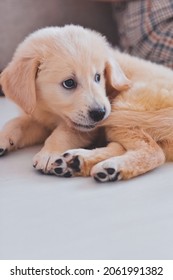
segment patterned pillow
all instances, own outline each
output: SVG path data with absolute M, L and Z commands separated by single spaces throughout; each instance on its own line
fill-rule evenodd
M 121 2 L 113 4 L 113 10 L 114 16 L 118 26 L 120 47 L 125 51 L 133 55 L 141 57 L 152 61 L 161 64 L 163 64 L 173 69 L 173 1 L 171 0 L 157 1 L 159 0 L 134 0 L 131 1 Z

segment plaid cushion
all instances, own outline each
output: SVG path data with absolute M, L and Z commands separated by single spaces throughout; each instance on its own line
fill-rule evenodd
M 124 3 L 120 4 L 113 4 L 114 10 L 114 14 L 118 25 L 119 33 L 120 45 L 123 50 L 128 52 L 133 55 L 139 56 L 157 63 L 165 65 L 173 69 L 173 0 L 164 0 L 160 1 L 156 0 L 137 0 L 135 1 L 128 1 Z

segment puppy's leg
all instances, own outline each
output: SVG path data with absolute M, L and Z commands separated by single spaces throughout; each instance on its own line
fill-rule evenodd
M 75 149 L 67 150 L 62 156 L 64 160 L 66 163 L 65 170 L 63 163 L 58 168 L 62 170 L 61 176 L 66 172 L 67 172 L 73 176 L 90 176 L 90 172 L 92 168 L 95 164 L 113 156 L 117 156 L 122 155 L 125 151 L 123 147 L 120 144 L 111 142 L 113 143 L 109 143 L 107 147 L 92 149 L 94 150 L 82 149 Z M 56 166 L 54 172 L 56 173 Z
M 91 176 L 95 178 L 96 180 L 101 182 L 112 181 L 123 179 L 128 179 L 139 175 L 144 173 L 157 167 L 165 162 L 165 155 L 163 151 L 155 141 L 148 135 L 144 132 L 139 129 L 134 129 L 130 130 L 127 130 L 120 134 L 116 133 L 116 139 L 120 140 L 121 137 L 121 143 L 127 151 L 126 153 L 120 156 L 116 157 L 112 157 L 95 165 L 91 171 Z
M 68 171 L 67 164 L 65 158 L 66 157 L 61 156 L 61 154 L 70 149 L 74 149 L 79 147 L 83 147 L 87 146 L 92 143 L 93 137 L 90 135 L 87 136 L 87 134 L 76 131 L 69 128 L 64 125 L 59 125 L 52 133 L 47 139 L 44 146 L 39 153 L 36 154 L 33 160 L 33 165 L 37 170 L 41 170 L 44 173 L 53 173 L 59 176 L 61 176 L 70 177 L 71 175 Z
M 2 131 L 0 133 L 0 156 L 4 155 L 7 151 L 10 151 L 27 146 L 44 142 L 46 138 L 51 133 L 43 127 L 32 119 L 30 116 L 24 115 L 25 116 L 18 117 L 9 121 L 4 127 Z

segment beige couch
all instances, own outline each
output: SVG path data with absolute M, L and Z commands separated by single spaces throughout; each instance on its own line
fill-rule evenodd
M 0 1 L 0 71 L 9 62 L 16 47 L 23 39 L 27 35 L 31 32 L 39 28 L 52 25 L 62 25 L 71 23 L 83 25 L 100 31 L 108 36 L 109 40 L 115 43 L 116 41 L 116 29 L 115 24 L 112 18 L 111 9 L 111 5 L 107 3 L 100 3 L 90 0 L 15 0 L 6 0 L 4 1 Z

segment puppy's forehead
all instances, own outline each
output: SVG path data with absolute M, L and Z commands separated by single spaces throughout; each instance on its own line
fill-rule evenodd
M 30 37 L 30 41 L 31 47 L 27 49 L 36 51 L 41 63 L 40 68 L 46 71 L 50 71 L 51 69 L 56 72 L 56 68 L 63 69 L 63 67 L 65 72 L 69 67 L 69 70 L 76 70 L 76 68 L 90 68 L 93 66 L 101 68 L 105 63 L 108 53 L 108 49 L 109 45 L 106 40 L 101 34 L 80 26 L 68 25 L 64 27 L 51 27 L 45 28 L 34 33 Z
M 61 36 L 58 38 L 56 38 L 59 45 L 63 44 L 65 49 L 69 52 L 74 55 L 78 53 L 84 55 L 82 56 L 86 55 L 99 54 L 99 52 L 104 52 L 107 46 L 107 43 L 105 39 L 105 38 L 98 33 L 97 32 L 82 28 L 74 27 L 73 28 L 69 28 L 62 30 Z
M 54 53 L 52 54 L 58 62 L 61 62 L 61 65 L 71 65 L 81 67 L 92 65 L 99 65 L 103 64 L 106 58 L 107 48 L 107 43 L 105 39 L 99 34 L 95 32 L 88 30 L 75 28 L 73 29 L 62 30 L 61 34 L 57 34 L 57 36 L 53 38 L 56 48 Z

